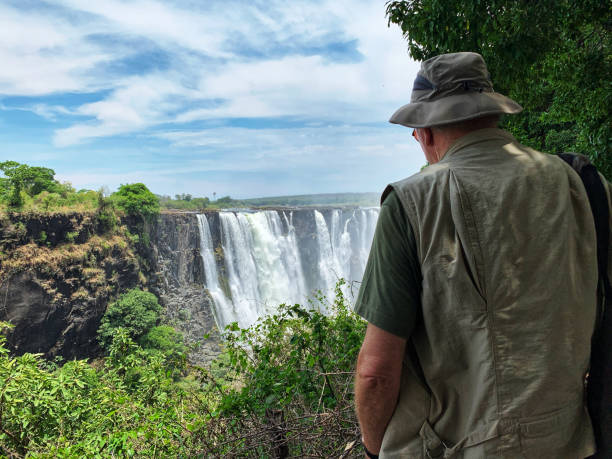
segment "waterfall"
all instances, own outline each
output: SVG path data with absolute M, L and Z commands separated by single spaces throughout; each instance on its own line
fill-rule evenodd
M 364 271 L 378 215 L 378 208 L 353 209 L 272 211 L 219 211 L 218 247 L 214 247 L 210 227 L 205 215 L 198 215 L 201 244 L 201 254 L 204 266 L 206 287 L 214 303 L 214 316 L 220 330 L 233 321 L 243 327 L 249 326 L 263 315 L 273 313 L 280 303 L 302 303 L 318 289 L 332 301 L 336 283 L 339 278 L 360 281 Z M 215 251 L 223 254 L 223 264 L 218 264 L 215 258 Z M 219 277 L 219 267 L 222 272 L 222 281 Z
M 213 301 L 213 315 L 218 326 L 229 323 L 233 320 L 233 305 L 228 300 L 220 287 L 211 234 L 209 224 L 205 214 L 197 215 L 200 234 L 200 254 L 203 262 L 206 286 Z

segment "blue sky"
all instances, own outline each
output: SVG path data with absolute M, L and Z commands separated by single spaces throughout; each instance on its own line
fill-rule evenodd
M 122 183 L 143 182 L 157 194 L 190 193 L 197 196 L 228 195 L 237 198 L 312 193 L 381 191 L 386 184 L 417 172 L 424 163 L 423 155 L 407 129 L 386 122 L 395 109 L 407 102 L 418 65 L 409 59 L 399 28 L 387 26 L 383 1 L 367 0 L 253 0 L 161 1 L 0 0 L 0 159 L 54 168 L 60 180 L 71 182 L 75 188 L 115 190 Z

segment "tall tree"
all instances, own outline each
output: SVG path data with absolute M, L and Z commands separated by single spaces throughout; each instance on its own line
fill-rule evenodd
M 442 53 L 464 51 L 481 52 L 487 63 L 496 89 L 522 104 L 525 110 L 522 114 L 504 119 L 505 126 L 523 143 L 540 150 L 555 153 L 565 151 L 579 152 L 589 156 L 599 169 L 608 179 L 612 179 L 612 128 L 610 113 L 612 105 L 612 68 L 610 3 L 599 0 L 477 0 L 452 1 L 430 0 L 388 1 L 386 10 L 389 23 L 400 25 L 408 44 L 409 53 L 415 60 L 423 60 Z
M 52 169 L 41 167 L 30 166 L 13 161 L 4 161 L 0 163 L 0 169 L 6 177 L 0 181 L 0 192 L 4 197 L 8 197 L 9 204 L 14 207 L 19 207 L 22 203 L 21 192 L 24 191 L 29 195 L 34 196 L 44 191 L 54 192 L 59 190 L 60 186 L 58 182 L 54 179 L 55 173 Z

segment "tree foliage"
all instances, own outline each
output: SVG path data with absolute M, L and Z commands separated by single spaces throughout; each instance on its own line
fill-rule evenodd
M 0 205 L 4 206 L 13 211 L 30 211 L 39 212 L 72 211 L 84 212 L 97 210 L 99 206 L 98 192 L 84 189 L 77 191 L 68 183 L 60 183 L 54 178 L 55 174 L 54 170 L 43 167 L 31 166 L 13 161 L 0 162 L 0 170 L 5 176 L 0 178 Z
M 154 294 L 137 289 L 133 289 L 120 296 L 118 300 L 110 304 L 102 319 L 98 332 L 99 341 L 104 347 L 108 349 L 111 343 L 116 330 L 120 328 L 125 330 L 132 340 L 137 341 L 151 330 L 158 322 L 162 308 Z
M 200 210 L 208 208 L 211 201 L 206 197 L 194 197 L 189 194 L 177 194 L 173 200 L 170 196 L 158 196 L 161 207 L 165 209 L 188 210 Z
M 226 442 L 215 444 L 212 440 L 207 447 L 213 457 L 338 457 L 357 444 L 359 429 L 354 413 L 352 384 L 354 364 L 364 336 L 366 323 L 352 311 L 342 292 L 344 281 L 340 280 L 335 289 L 336 296 L 329 315 L 321 313 L 316 302 L 309 309 L 298 305 L 281 305 L 275 314 L 264 318 L 249 329 L 241 329 L 235 324 L 229 326 L 226 336 L 226 352 L 216 368 L 226 370 L 221 383 L 209 375 L 210 385 L 222 394 L 215 418 L 209 428 L 214 437 L 224 431 Z M 325 302 L 325 298 L 319 297 L 316 301 Z
M 0 169 L 5 177 L 0 182 L 0 194 L 8 203 L 12 207 L 21 207 L 23 204 L 22 192 L 29 196 L 35 196 L 44 191 L 51 193 L 62 192 L 62 186 L 54 179 L 55 173 L 52 169 L 41 167 L 30 166 L 13 161 L 0 162 Z
M 486 61 L 496 89 L 517 101 L 526 109 L 523 113 L 505 119 L 505 126 L 523 143 L 540 150 L 553 153 L 572 151 L 588 155 L 608 179 L 612 179 L 612 126 L 610 122 L 610 108 L 612 104 L 612 83 L 609 77 L 612 72 L 611 31 L 612 23 L 609 4 L 598 0 L 546 0 L 535 2 L 528 0 L 469 0 L 461 2 L 451 2 L 435 0 L 388 1 L 387 14 L 389 22 L 400 26 L 408 43 L 409 54 L 416 60 L 423 60 L 442 53 L 464 51 L 475 51 L 481 53 Z
M 226 350 L 208 369 L 192 367 L 189 375 L 170 371 L 164 353 L 144 349 L 135 341 L 128 327 L 115 327 L 108 348 L 108 356 L 91 366 L 85 361 L 72 361 L 61 365 L 45 361 L 38 355 L 11 356 L 5 346 L 6 338 L 0 334 L 0 457 L 288 457 L 359 457 L 359 431 L 354 413 L 352 388 L 353 366 L 365 329 L 365 322 L 353 313 L 343 297 L 339 284 L 331 316 L 320 314 L 318 306 L 282 305 L 274 316 L 262 319 L 250 329 L 229 328 Z M 152 347 L 172 348 L 177 335 L 167 329 L 155 327 L 139 341 Z
M 157 215 L 160 209 L 159 200 L 156 195 L 151 192 L 144 183 L 129 184 L 121 185 L 118 191 L 112 194 L 111 197 L 116 206 L 124 211 L 129 215 L 138 215 L 146 217 Z
M 61 366 L 43 360 L 40 355 L 30 354 L 12 357 L 5 346 L 6 338 L 0 334 L 0 457 L 58 457 L 62 458 L 85 457 L 188 457 L 200 451 L 205 422 L 207 403 L 191 395 L 181 386 L 175 384 L 161 356 L 144 351 L 129 336 L 126 330 L 117 329 L 110 348 L 110 356 L 97 368 L 84 361 L 70 361 Z

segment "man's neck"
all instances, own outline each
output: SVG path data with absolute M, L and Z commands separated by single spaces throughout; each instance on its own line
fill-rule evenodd
M 498 126 L 490 126 L 486 127 L 480 127 L 473 129 L 437 129 L 433 132 L 436 139 L 436 151 L 439 157 L 438 161 L 444 157 L 452 145 L 458 141 L 461 138 L 473 132 L 483 129 L 491 128 L 495 128 Z

